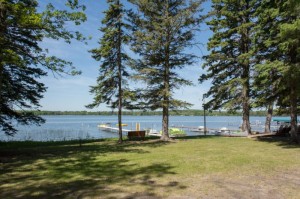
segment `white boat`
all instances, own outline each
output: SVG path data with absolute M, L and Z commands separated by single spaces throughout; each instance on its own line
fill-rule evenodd
M 146 131 L 147 135 L 156 136 L 161 136 L 161 133 L 155 129 L 147 129 Z
M 203 133 L 205 129 L 204 126 L 198 126 L 198 130 L 201 131 L 203 131 Z
M 205 127 L 203 126 L 198 126 L 197 128 L 193 128 L 189 131 L 196 132 L 204 133 L 205 129 Z M 205 131 L 208 133 L 208 130 Z M 207 129 L 207 128 L 206 127 L 206 129 Z
M 229 129 L 225 127 L 223 127 L 219 129 L 220 130 L 216 132 L 216 135 L 227 135 L 231 133 Z

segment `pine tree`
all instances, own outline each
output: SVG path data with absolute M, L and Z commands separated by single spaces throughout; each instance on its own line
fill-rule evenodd
M 300 2 L 296 0 L 289 0 L 285 1 L 277 1 L 277 9 L 279 12 L 279 20 L 281 21 L 279 25 L 279 36 L 278 34 L 279 42 L 279 49 L 282 53 L 283 59 L 277 61 L 281 61 L 280 67 L 282 71 L 286 70 L 286 73 L 282 73 L 285 76 L 284 81 L 287 82 L 287 89 L 289 93 L 290 114 L 291 120 L 291 133 L 293 141 L 300 143 L 300 137 L 297 138 L 297 106 L 299 101 L 300 87 L 297 85 L 300 80 L 300 29 Z
M 94 59 L 101 61 L 100 70 L 100 74 L 97 80 L 97 86 L 92 86 L 90 92 L 95 94 L 94 102 L 86 107 L 92 108 L 96 107 L 103 103 L 107 104 L 112 108 L 118 107 L 118 116 L 119 138 L 119 143 L 122 143 L 122 108 L 124 100 L 124 97 L 128 91 L 127 86 L 127 82 L 125 78 L 129 76 L 129 75 L 126 69 L 126 62 L 130 59 L 124 52 L 122 46 L 128 42 L 128 37 L 125 33 L 125 29 L 127 25 L 124 22 L 124 18 L 126 11 L 123 7 L 119 0 L 107 0 L 107 3 L 109 3 L 109 8 L 105 13 L 105 17 L 102 21 L 103 26 L 101 30 L 104 34 L 99 43 L 100 47 L 96 49 L 91 50 Z
M 138 12 L 131 15 L 131 19 L 134 29 L 132 40 L 132 50 L 138 54 L 140 59 L 137 59 L 134 65 L 137 72 L 136 78 L 144 82 L 146 88 L 142 88 L 139 96 L 143 99 L 142 108 L 154 110 L 162 108 L 162 140 L 169 140 L 168 125 L 169 127 L 169 110 L 190 106 L 190 104 L 184 101 L 178 100 L 173 98 L 174 90 L 186 85 L 191 85 L 190 81 L 183 78 L 179 75 L 179 70 L 195 62 L 195 55 L 185 52 L 186 48 L 194 44 L 194 38 L 195 30 L 200 22 L 199 16 L 196 16 L 199 12 L 201 1 L 171 0 L 130 0 L 137 8 Z
M 282 79 L 282 75 L 280 75 L 280 71 L 271 63 L 278 59 L 280 52 L 271 40 L 275 38 L 279 31 L 271 28 L 277 23 L 276 18 L 278 17 L 278 13 L 271 9 L 267 9 L 266 1 L 261 1 L 255 12 L 255 16 L 257 16 L 257 20 L 254 29 L 254 36 L 253 40 L 255 45 L 255 58 L 257 63 L 254 68 L 255 73 L 253 74 L 254 80 L 253 89 L 254 107 L 267 107 L 267 113 L 265 125 L 265 132 L 271 132 L 270 126 L 273 112 L 273 108 L 274 104 L 278 102 L 279 96 L 285 95 L 283 87 L 279 85 L 283 84 Z M 275 4 L 275 1 L 270 1 L 269 4 Z
M 263 58 L 258 66 L 259 73 L 258 78 L 264 79 L 262 78 L 268 79 L 271 85 L 277 85 L 272 95 L 262 95 L 266 98 L 273 96 L 278 98 L 277 105 L 286 108 L 287 104 L 290 108 L 291 124 L 292 129 L 291 132 L 293 140 L 297 142 L 297 107 L 299 100 L 300 88 L 297 86 L 300 79 L 300 24 L 300 2 L 296 0 L 278 1 L 273 1 L 263 0 L 256 14 L 257 20 L 256 48 L 259 56 Z M 270 71 L 275 71 L 277 78 L 270 78 Z
M 72 21 L 78 24 L 85 20 L 85 15 L 81 11 L 85 7 L 79 5 L 77 1 L 68 0 L 67 4 L 69 11 L 65 10 L 57 10 L 50 3 L 42 13 L 37 12 L 38 1 L 34 0 L 0 0 L 0 129 L 8 135 L 14 135 L 17 131 L 14 126 L 15 122 L 23 124 L 41 124 L 44 120 L 30 112 L 24 110 L 38 109 L 39 105 L 39 99 L 41 99 L 46 89 L 44 84 L 39 82 L 39 78 L 46 75 L 49 70 L 59 74 L 64 73 L 77 74 L 77 72 L 71 63 L 54 56 L 47 56 L 47 49 L 40 48 L 40 43 L 45 38 L 60 39 L 70 43 L 73 38 L 80 40 L 84 39 L 79 32 L 70 32 L 65 27 L 66 22 Z
M 206 23 L 213 32 L 213 36 L 209 39 L 208 46 L 209 54 L 203 57 L 205 61 L 203 68 L 207 69 L 207 74 L 203 74 L 200 78 L 200 82 L 207 80 L 212 80 L 212 85 L 208 92 L 205 95 L 209 100 L 206 105 L 213 109 L 223 108 L 235 111 L 242 108 L 243 118 L 242 130 L 250 134 L 251 130 L 249 119 L 250 109 L 250 83 L 251 69 L 255 63 L 254 64 L 252 51 L 253 46 L 251 39 L 253 23 L 253 13 L 255 9 L 257 1 L 251 0 L 232 1 L 230 0 L 212 0 L 212 10 L 209 14 L 212 19 Z

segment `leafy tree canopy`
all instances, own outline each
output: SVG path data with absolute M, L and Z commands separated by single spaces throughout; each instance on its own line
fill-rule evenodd
M 39 105 L 39 100 L 43 97 L 43 93 L 46 89 L 45 85 L 37 80 L 46 75 L 49 70 L 57 74 L 63 73 L 73 75 L 79 74 L 81 72 L 76 70 L 72 63 L 55 56 L 48 56 L 48 50 L 41 47 L 40 43 L 46 38 L 58 40 L 63 40 L 69 44 L 74 38 L 82 42 L 85 38 L 78 32 L 71 32 L 66 28 L 66 24 L 73 21 L 75 25 L 79 25 L 87 19 L 84 13 L 85 7 L 79 4 L 77 0 L 70 0 L 66 1 L 66 10 L 58 10 L 52 4 L 48 4 L 45 10 L 41 12 L 37 10 L 39 3 L 35 0 L 0 0 L 0 95 L 0 127 L 6 134 L 11 135 L 16 134 L 15 122 L 23 124 L 32 124 L 30 123 L 40 124 L 44 120 L 29 112 L 21 112 L 16 110 L 38 109 Z

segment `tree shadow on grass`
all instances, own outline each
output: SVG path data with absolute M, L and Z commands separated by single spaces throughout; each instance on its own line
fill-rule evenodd
M 212 135 L 198 135 L 196 136 L 187 136 L 177 137 L 174 139 L 179 140 L 188 140 L 203 139 L 211 139 L 218 138 L 218 136 Z
M 1 157 L 10 156 L 35 156 L 39 155 L 48 156 L 46 155 L 53 156 L 58 155 L 66 153 L 70 154 L 75 153 L 82 152 L 86 151 L 104 155 L 108 153 L 116 152 L 140 153 L 146 153 L 146 151 L 134 147 L 141 146 L 145 146 L 154 148 L 159 147 L 170 144 L 169 142 L 165 142 L 155 139 L 157 140 L 143 141 L 127 141 L 125 140 L 123 144 L 117 144 L 115 140 L 110 140 L 106 141 L 102 140 L 91 140 L 83 141 L 80 145 L 78 141 L 54 142 L 16 142 L 6 143 L 0 142 L 0 163 L 1 161 Z
M 184 189 L 185 187 L 178 182 L 161 180 L 165 175 L 175 175 L 174 167 L 166 163 L 135 161 L 135 157 L 143 159 L 143 155 L 150 152 L 135 146 L 138 144 L 127 142 L 121 145 L 105 142 L 101 143 L 95 142 L 93 143 L 89 142 L 80 147 L 72 144 L 57 145 L 45 147 L 37 146 L 23 150 L 12 150 L 1 151 L 0 161 L 6 156 L 6 161 L 0 162 L 1 172 L 0 198 L 80 198 L 89 197 L 112 198 L 133 198 L 136 196 L 148 196 L 154 198 L 160 198 L 155 192 L 156 189 L 161 188 L 168 191 L 179 188 Z M 168 144 L 164 142 L 157 142 L 149 143 L 143 142 L 142 146 L 156 147 Z M 117 159 L 122 156 L 113 157 L 119 153 L 130 157 Z M 5 156 L 5 152 L 12 153 Z
M 300 145 L 295 143 L 291 142 L 291 138 L 286 136 L 269 135 L 265 136 L 263 136 L 255 138 L 256 141 L 272 143 L 276 144 L 276 145 L 286 149 L 300 148 Z

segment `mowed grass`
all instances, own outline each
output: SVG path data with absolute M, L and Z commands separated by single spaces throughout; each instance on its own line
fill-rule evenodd
M 257 140 L 246 138 L 198 137 L 194 138 L 183 138 L 168 142 L 151 139 L 144 141 L 126 141 L 123 145 L 118 145 L 115 140 L 108 140 L 86 141 L 80 146 L 78 142 L 55 142 L 51 143 L 25 142 L 0 143 L 0 198 L 177 198 L 185 197 L 190 198 L 300 198 L 300 148 L 296 145 L 291 145 L 281 139 L 273 138 L 264 138 Z

